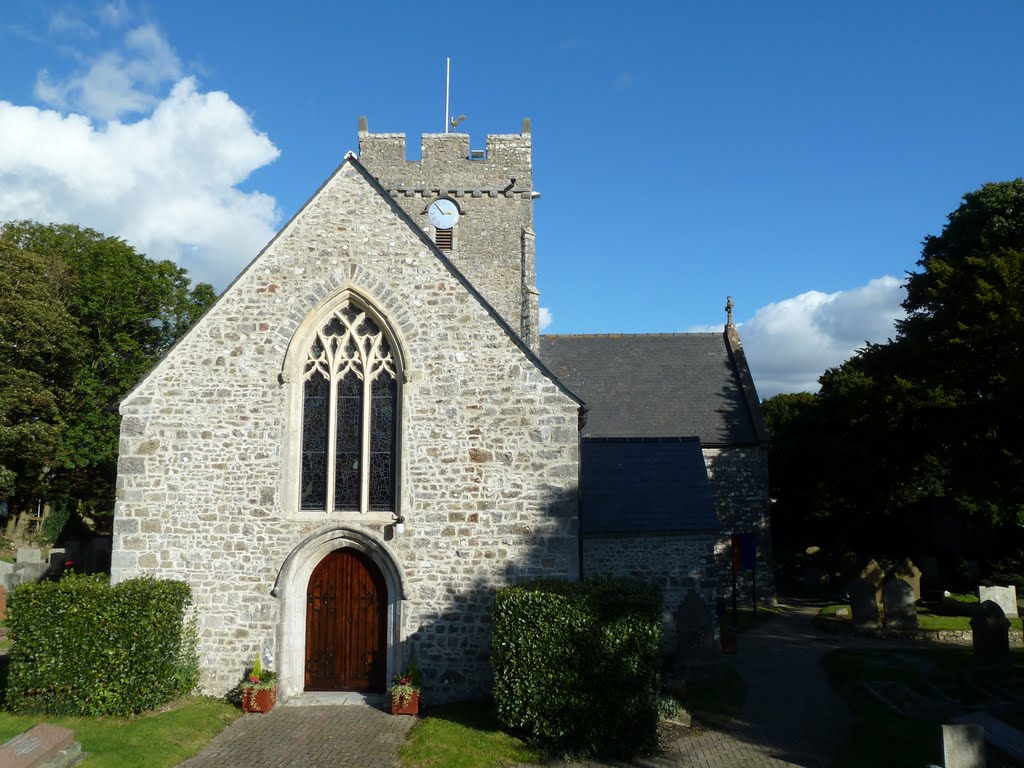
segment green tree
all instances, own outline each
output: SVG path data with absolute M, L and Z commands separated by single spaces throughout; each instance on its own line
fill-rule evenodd
M 71 322 L 50 334 L 56 343 L 74 348 L 76 354 L 61 361 L 63 381 L 54 401 L 59 411 L 59 435 L 47 485 L 37 492 L 74 498 L 89 515 L 102 518 L 112 513 L 118 442 L 119 422 L 116 405 L 123 396 L 216 299 L 209 284 L 191 285 L 186 270 L 168 261 L 151 261 L 122 240 L 73 225 L 47 225 L 23 221 L 11 222 L 0 228 L 0 244 L 6 253 L 17 253 L 53 266 L 60 279 L 51 279 L 53 294 Z M 35 363 L 52 357 L 40 348 Z M 26 338 L 22 346 L 36 348 L 38 340 Z
M 63 305 L 62 295 L 67 289 L 68 271 L 61 262 L 18 249 L 0 240 L 0 500 L 15 507 L 37 487 L 45 487 L 57 454 L 62 423 L 60 403 L 65 400 L 71 381 L 70 370 L 79 362 L 79 350 L 74 343 L 75 323 Z
M 906 319 L 898 323 L 896 338 L 884 344 L 868 344 L 843 364 L 822 374 L 820 391 L 811 398 L 788 394 L 766 401 L 766 417 L 775 434 L 772 448 L 773 494 L 784 523 L 812 528 L 823 519 L 834 538 L 849 543 L 851 534 L 903 513 L 918 503 L 937 498 L 950 499 L 972 524 L 1008 533 L 1024 523 L 1024 388 L 1024 180 L 986 185 L 964 196 L 963 203 L 950 215 L 941 235 L 926 237 L 917 270 L 907 279 Z
M 1024 449 L 1020 440 L 1024 430 L 1024 363 L 1024 179 L 988 184 L 964 196 L 963 203 L 950 215 L 941 235 L 925 239 L 919 271 L 910 275 L 907 283 L 906 320 L 899 324 L 899 343 L 908 362 L 921 417 L 933 421 L 931 438 L 936 457 L 944 465 L 944 488 L 968 513 L 997 522 L 1024 524 Z

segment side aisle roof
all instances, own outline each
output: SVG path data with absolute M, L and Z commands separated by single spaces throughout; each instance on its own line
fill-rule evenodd
M 586 400 L 589 409 L 583 437 L 640 438 L 698 437 L 704 446 L 757 445 L 768 439 L 756 394 L 734 326 L 718 333 L 611 335 L 541 335 L 541 357 L 555 374 Z

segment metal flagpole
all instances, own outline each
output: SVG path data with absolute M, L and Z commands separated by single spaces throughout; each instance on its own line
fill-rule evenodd
M 450 109 L 449 105 L 450 97 L 450 57 L 446 57 L 446 89 L 445 112 L 444 120 L 445 134 L 449 133 L 449 115 Z

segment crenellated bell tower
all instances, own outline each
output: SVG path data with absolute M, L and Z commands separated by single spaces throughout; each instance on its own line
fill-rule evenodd
M 487 135 L 485 149 L 472 149 L 468 133 L 424 134 L 421 140 L 421 160 L 406 160 L 405 133 L 369 133 L 365 117 L 359 120 L 359 161 L 427 234 L 534 351 L 539 349 L 539 312 L 535 265 L 535 235 L 533 229 L 532 138 L 529 118 L 524 119 L 521 134 Z

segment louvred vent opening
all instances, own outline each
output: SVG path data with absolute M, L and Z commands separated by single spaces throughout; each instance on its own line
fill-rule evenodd
M 453 230 L 449 228 L 450 229 L 436 229 L 435 242 L 439 249 L 449 251 L 453 249 Z

